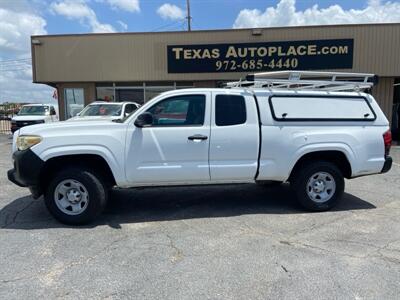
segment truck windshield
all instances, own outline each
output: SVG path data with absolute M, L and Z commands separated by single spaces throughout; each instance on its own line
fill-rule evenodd
M 121 110 L 122 106 L 117 104 L 97 104 L 95 105 L 90 105 L 83 109 L 79 116 L 83 117 L 84 116 L 118 116 L 121 114 Z
M 47 115 L 45 114 L 49 112 L 49 107 L 47 106 L 23 106 L 19 112 L 18 111 L 18 115 Z

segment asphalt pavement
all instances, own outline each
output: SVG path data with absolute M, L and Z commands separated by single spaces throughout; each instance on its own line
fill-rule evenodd
M 305 212 L 296 202 L 289 185 L 273 188 L 246 184 L 222 186 L 140 189 L 113 192 L 112 198 L 104 213 L 95 224 L 84 227 L 72 227 L 63 225 L 54 220 L 46 210 L 42 199 L 32 200 L 27 189 L 15 186 L 6 179 L 6 171 L 12 166 L 10 148 L 11 139 L 0 135 L 0 299 L 133 299 L 399 299 L 400 293 L 400 147 L 392 148 L 395 164 L 388 174 L 363 177 L 346 181 L 346 193 L 340 205 L 332 211 L 320 213 Z

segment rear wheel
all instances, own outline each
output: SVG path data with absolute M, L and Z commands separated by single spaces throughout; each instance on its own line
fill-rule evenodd
M 52 215 L 59 221 L 63 223 L 75 225 L 88 223 L 96 218 L 103 210 L 106 204 L 108 191 L 106 186 L 103 182 L 101 177 L 97 176 L 91 169 L 77 168 L 67 169 L 58 173 L 50 181 L 44 196 L 46 206 Z
M 303 165 L 297 170 L 293 177 L 292 182 L 294 188 L 298 199 L 302 206 L 310 210 L 317 211 L 322 211 L 329 210 L 337 204 L 343 195 L 345 183 L 344 182 L 344 178 L 341 172 L 335 164 L 325 161 L 317 161 L 315 162 L 310 162 Z

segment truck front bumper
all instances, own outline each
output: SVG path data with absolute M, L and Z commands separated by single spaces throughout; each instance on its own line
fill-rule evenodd
M 388 156 L 386 156 L 384 165 L 381 171 L 381 173 L 385 173 L 389 171 L 391 169 L 392 165 L 393 162 L 392 157 Z
M 44 166 L 44 163 L 32 150 L 29 149 L 21 151 L 17 151 L 13 154 L 14 164 L 14 168 L 7 171 L 7 175 L 9 180 L 15 184 L 22 187 L 28 187 L 31 191 L 35 199 L 41 195 L 40 182 L 40 175 L 42 170 Z

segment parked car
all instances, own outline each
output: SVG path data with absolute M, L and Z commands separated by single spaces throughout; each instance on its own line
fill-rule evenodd
M 128 116 L 140 107 L 140 105 L 134 102 L 114 102 L 96 101 L 86 106 L 81 112 L 80 112 L 74 117 L 67 121 L 74 121 L 107 119 L 112 120 L 122 119 Z
M 59 121 L 58 110 L 57 106 L 50 104 L 30 104 L 28 105 L 23 105 L 17 115 L 11 119 L 11 129 L 12 133 L 25 126 L 44 123 L 50 123 Z
M 301 80 L 295 80 L 296 90 L 282 84 L 283 80 L 278 80 L 279 86 L 264 88 L 264 83 L 243 87 L 241 83 L 228 88 L 203 88 L 175 90 L 163 93 L 145 104 L 123 121 L 115 122 L 104 121 L 60 123 L 52 126 L 38 125 L 23 128 L 14 136 L 13 147 L 14 169 L 9 170 L 8 177 L 15 184 L 29 188 L 35 198 L 43 194 L 45 203 L 51 214 L 60 221 L 69 224 L 82 224 L 93 220 L 103 209 L 108 199 L 108 190 L 113 187 L 126 188 L 150 186 L 227 184 L 277 182 L 290 182 L 294 189 L 301 204 L 308 210 L 323 211 L 332 208 L 342 196 L 345 184 L 344 180 L 366 175 L 384 173 L 391 168 L 392 160 L 389 154 L 391 139 L 388 121 L 372 96 L 358 91 L 347 91 L 351 85 L 343 86 L 344 92 L 331 91 L 337 90 L 346 83 L 338 83 L 329 89 L 332 79 L 322 89 L 321 80 L 317 81 L 315 89 L 308 87 L 310 81 L 300 90 Z M 366 80 L 361 86 L 370 86 Z
M 67 119 L 72 118 L 76 116 L 83 110 L 84 106 L 83 104 L 79 103 L 70 103 L 69 105 L 68 103 Z

